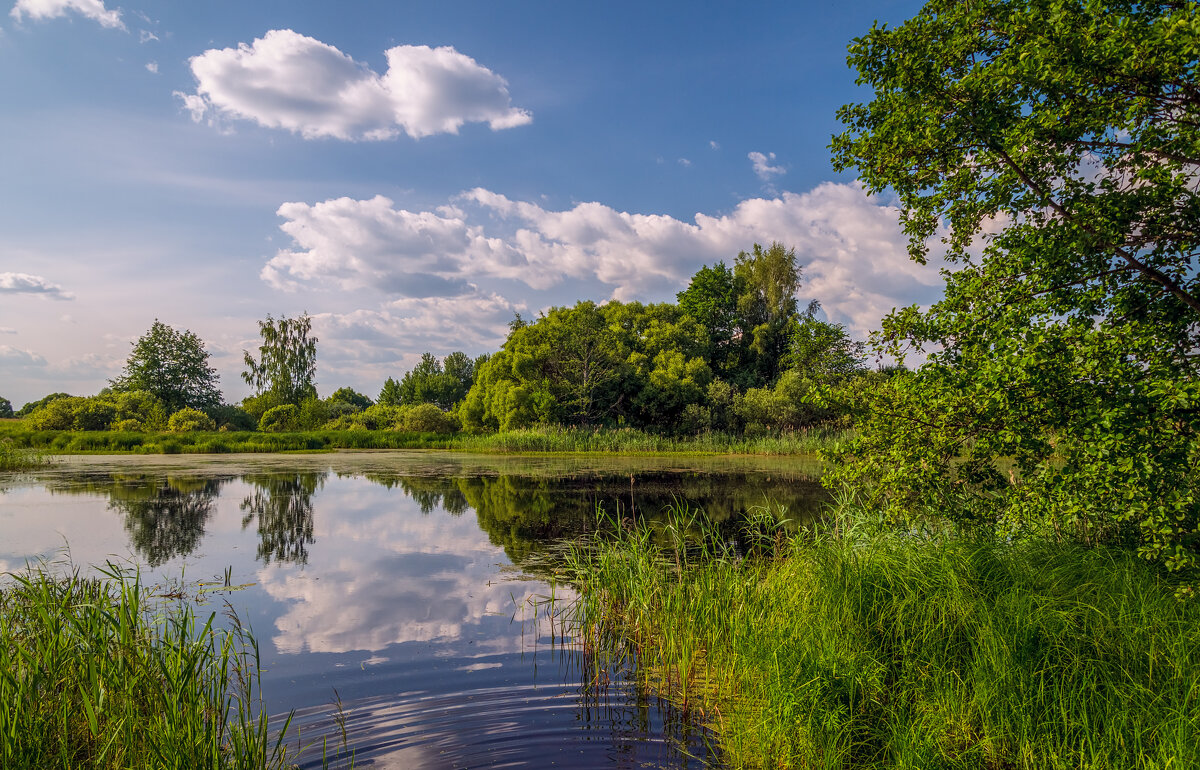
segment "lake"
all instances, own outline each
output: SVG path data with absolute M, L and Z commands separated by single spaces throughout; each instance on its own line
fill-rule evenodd
M 31 473 L 0 473 L 0 571 L 19 571 L 32 559 L 84 567 L 114 560 L 140 568 L 144 582 L 197 595 L 201 583 L 237 586 L 200 597 L 219 614 L 227 601 L 260 640 L 266 703 L 272 713 L 296 712 L 304 767 L 319 767 L 319 740 L 340 744 L 343 733 L 359 768 L 541 767 L 699 767 L 718 764 L 703 730 L 638 686 L 628 672 L 612 671 L 605 687 L 592 686 L 590 653 L 563 636 L 562 616 L 573 595 L 555 572 L 563 544 L 597 527 L 597 507 L 621 518 L 659 519 L 673 501 L 700 507 L 717 530 L 734 541 L 747 511 L 769 503 L 795 524 L 818 514 L 825 501 L 815 460 L 800 458 L 721 458 L 524 457 L 393 451 L 295 455 L 77 456 Z

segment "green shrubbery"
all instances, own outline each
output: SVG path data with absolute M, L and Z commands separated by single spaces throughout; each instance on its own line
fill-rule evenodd
M 186 407 L 171 415 L 168 421 L 168 430 L 173 433 L 182 433 L 198 431 L 212 431 L 216 429 L 215 421 L 203 412 L 199 410 Z

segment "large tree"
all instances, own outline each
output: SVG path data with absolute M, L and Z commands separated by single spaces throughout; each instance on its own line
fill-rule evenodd
M 1106 536 L 1136 537 L 1144 554 L 1178 570 L 1196 563 L 1200 538 L 1200 357 L 1200 7 L 1196 3 L 1105 0 L 931 0 L 917 16 L 895 29 L 877 26 L 851 46 L 849 60 L 875 98 L 839 111 L 848 129 L 832 143 L 838 168 L 857 168 L 869 191 L 895 191 L 913 259 L 924 262 L 933 238 L 942 237 L 949 266 L 945 298 L 925 311 L 908 307 L 885 319 L 881 340 L 896 356 L 915 346 L 931 353 L 917 373 L 893 378 L 873 399 L 860 403 L 864 433 L 844 471 L 855 480 L 872 479 L 878 498 L 897 511 L 922 507 L 1024 525 L 1035 521 L 1088 540 Z
M 179 331 L 156 319 L 149 331 L 136 342 L 121 374 L 109 383 L 114 391 L 146 391 L 161 400 L 169 414 L 186 407 L 210 409 L 221 404 L 221 394 L 217 384 L 218 377 L 214 368 L 209 365 L 209 355 L 202 340 L 190 330 Z
M 316 397 L 315 378 L 316 347 L 318 339 L 311 334 L 311 319 L 306 313 L 294 319 L 282 316 L 276 319 L 269 315 L 264 321 L 258 322 L 262 339 L 257 360 L 251 353 L 244 351 L 245 370 L 242 374 L 243 381 L 255 389 L 257 395 L 271 394 L 281 403 L 299 404 L 307 399 Z

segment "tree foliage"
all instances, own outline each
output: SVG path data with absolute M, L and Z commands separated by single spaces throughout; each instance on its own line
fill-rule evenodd
M 390 378 L 385 384 L 386 402 L 391 405 L 415 406 L 421 404 L 433 404 L 444 410 L 449 410 L 461 402 L 470 388 L 474 378 L 474 361 L 464 353 L 457 351 L 448 355 L 440 362 L 431 352 L 424 353 L 419 363 L 397 383 Z M 385 403 L 385 395 L 381 392 L 381 403 Z
M 847 130 L 832 142 L 837 166 L 858 168 L 869 191 L 895 190 L 913 259 L 925 261 L 932 238 L 941 234 L 950 268 L 944 299 L 925 311 L 908 307 L 885 318 L 880 342 L 897 357 L 914 348 L 932 351 L 919 371 L 889 379 L 870 397 L 857 402 L 865 430 L 842 475 L 874 482 L 877 497 L 897 513 L 923 507 L 1021 526 L 1036 523 L 1089 540 L 1107 536 L 1136 538 L 1143 554 L 1177 570 L 1196 564 L 1200 537 L 1200 383 L 1196 372 L 1200 325 L 1200 194 L 1196 183 L 1200 161 L 1200 8 L 1196 3 L 1113 0 L 932 0 L 915 18 L 894 29 L 878 26 L 852 44 L 849 59 L 875 98 L 839 111 Z
M 141 391 L 148 392 L 161 401 L 170 414 L 186 407 L 203 410 L 218 406 L 221 402 L 221 394 L 217 385 L 218 375 L 209 362 L 209 355 L 202 340 L 190 330 L 179 331 L 156 319 L 149 331 L 136 342 L 121 374 L 109 382 L 112 390 L 120 392 Z
M 271 394 L 277 398 L 279 403 L 298 405 L 306 399 L 316 397 L 315 372 L 317 338 L 311 334 L 311 319 L 306 313 L 294 319 L 281 316 L 278 320 L 270 316 L 258 323 L 262 339 L 257 360 L 250 352 L 244 351 L 244 362 L 246 369 L 242 374 L 243 380 L 254 389 L 257 395 Z

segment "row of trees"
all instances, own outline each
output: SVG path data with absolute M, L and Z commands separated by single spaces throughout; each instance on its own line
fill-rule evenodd
M 285 430 L 328 428 L 392 429 L 449 432 L 465 427 L 474 430 L 508 430 L 536 425 L 621 426 L 681 434 L 709 431 L 756 432 L 797 429 L 835 416 L 815 402 L 818 390 L 862 374 L 863 345 L 851 341 L 842 326 L 820 320 L 816 302 L 800 312 L 795 299 L 801 276 L 793 250 L 776 243 L 739 254 L 731 269 L 722 262 L 700 269 L 673 303 L 654 304 L 582 301 L 570 307 L 555 307 L 532 321 L 516 316 L 501 351 L 474 359 L 459 351 L 440 359 L 429 352 L 398 380 L 388 377 L 376 401 L 345 387 L 320 400 L 314 383 L 317 344 L 309 316 L 268 318 L 258 324 L 262 340 L 256 355 L 245 351 L 243 380 L 256 391 L 237 407 L 222 404 L 216 375 L 202 341 L 192 331 L 179 331 L 157 320 L 134 345 L 123 370 L 99 396 L 83 399 L 55 393 L 20 410 L 36 428 L 85 430 L 242 429 Z

